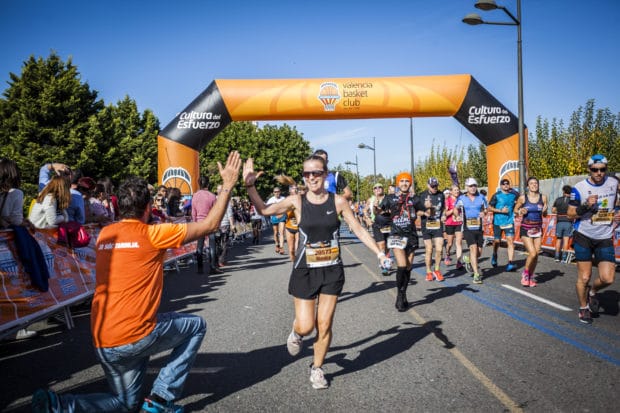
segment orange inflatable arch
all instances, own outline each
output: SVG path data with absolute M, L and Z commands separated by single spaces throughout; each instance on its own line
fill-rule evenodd
M 519 184 L 518 163 L 518 119 L 470 75 L 373 78 L 270 79 L 266 80 L 215 80 L 162 130 L 158 137 L 158 180 L 164 185 L 181 188 L 183 194 L 191 194 L 198 189 L 199 166 L 198 152 L 232 121 L 356 119 L 379 118 L 440 117 L 453 116 L 487 147 L 487 168 L 489 187 L 494 191 L 502 178 L 508 177 L 516 188 Z

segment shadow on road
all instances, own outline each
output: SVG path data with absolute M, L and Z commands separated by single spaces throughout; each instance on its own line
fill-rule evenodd
M 416 343 L 430 334 L 435 335 L 438 339 L 444 343 L 444 347 L 449 349 L 455 347 L 444 334 L 439 325 L 442 325 L 440 321 L 432 320 L 421 325 L 417 325 L 409 322 L 405 323 L 406 327 L 399 326 L 395 326 L 387 330 L 382 330 L 371 336 L 345 346 L 332 347 L 330 351 L 337 354 L 329 355 L 325 362 L 334 363 L 341 367 L 341 370 L 328 376 L 335 377 L 353 373 L 365 369 L 382 362 L 410 349 Z M 356 358 L 350 360 L 346 358 L 347 354 L 344 350 L 355 348 L 380 337 L 386 337 L 385 339 L 361 350 Z

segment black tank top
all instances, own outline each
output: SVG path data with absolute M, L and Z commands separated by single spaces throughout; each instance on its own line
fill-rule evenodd
M 305 195 L 301 196 L 302 203 L 301 214 L 301 218 L 299 224 L 299 232 L 300 236 L 295 261 L 295 268 L 306 268 L 313 267 L 316 265 L 308 265 L 306 254 L 306 250 L 329 249 L 335 252 L 334 248 L 338 248 L 337 252 L 323 265 L 317 262 L 316 266 L 321 266 L 335 265 L 340 263 L 339 244 L 339 232 L 340 222 L 335 203 L 335 194 L 329 193 L 326 201 L 321 204 L 313 204 L 308 201 Z

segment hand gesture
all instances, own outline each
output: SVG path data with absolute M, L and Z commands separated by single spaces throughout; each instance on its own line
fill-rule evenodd
M 229 155 L 226 163 L 224 167 L 222 166 L 221 162 L 217 162 L 219 173 L 222 178 L 224 188 L 232 188 L 237 182 L 241 165 L 240 155 L 239 155 L 238 151 L 232 151 Z
M 254 169 L 253 158 L 248 158 L 243 166 L 243 175 L 244 185 L 247 187 L 254 186 L 257 179 L 262 175 L 263 175 L 263 171 L 255 172 Z

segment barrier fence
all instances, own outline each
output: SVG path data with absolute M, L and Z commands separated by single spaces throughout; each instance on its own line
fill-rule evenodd
M 95 224 L 84 226 L 91 235 L 90 244 L 86 247 L 72 249 L 57 243 L 57 229 L 36 230 L 34 237 L 42 249 L 50 276 L 48 291 L 42 292 L 32 286 L 29 275 L 25 272 L 16 250 L 14 242 L 13 230 L 0 231 L 0 336 L 4 336 L 33 322 L 46 318 L 55 313 L 63 312 L 68 329 L 73 327 L 70 311 L 70 306 L 90 299 L 94 292 L 96 280 L 95 275 L 95 243 L 102 226 Z M 196 242 L 184 244 L 181 248 L 167 250 L 165 256 L 166 264 L 174 263 L 181 258 L 195 253 Z

